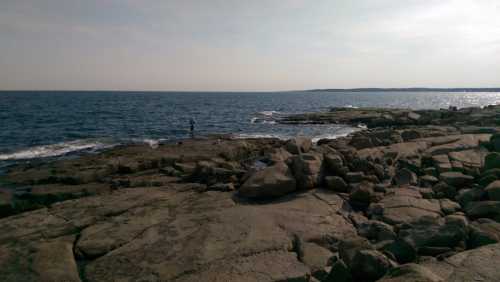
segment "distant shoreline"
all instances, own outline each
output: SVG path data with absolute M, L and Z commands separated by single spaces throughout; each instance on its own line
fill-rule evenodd
M 305 90 L 311 92 L 500 92 L 500 88 L 432 88 L 419 87 L 415 88 L 361 88 L 339 89 L 317 89 Z
M 270 90 L 259 90 L 251 91 L 247 90 L 243 91 L 236 91 L 226 90 L 216 91 L 212 90 L 208 91 L 165 90 L 0 90 L 0 93 L 5 92 L 28 92 L 32 93 L 41 92 L 78 92 L 85 93 L 108 92 L 139 93 L 278 93 L 282 92 L 286 93 L 293 92 L 463 92 L 500 92 L 500 88 L 438 88 L 416 87 L 409 88 L 329 88 L 319 89 L 291 90 L 278 90 L 274 91 Z

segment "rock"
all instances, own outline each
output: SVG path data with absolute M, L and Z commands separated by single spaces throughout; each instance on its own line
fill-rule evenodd
M 484 169 L 487 170 L 491 169 L 500 168 L 500 153 L 496 152 L 493 152 L 486 155 L 484 163 Z
M 352 282 L 352 277 L 350 271 L 346 265 L 342 260 L 337 260 L 333 265 L 329 274 L 323 281 L 326 282 Z
M 458 219 L 455 215 L 450 218 L 445 220 L 438 218 L 423 217 L 410 223 L 407 227 L 399 231 L 398 235 L 414 245 L 419 253 L 429 255 L 429 253 L 425 253 L 426 248 L 440 248 L 440 250 L 448 251 L 449 249 L 457 246 L 462 243 L 465 243 L 467 236 L 467 222 L 463 217 Z
M 340 242 L 339 246 L 338 246 L 340 258 L 342 259 L 350 269 L 353 262 L 354 264 L 354 258 L 357 252 L 361 250 L 369 250 L 373 249 L 373 248 L 367 239 L 360 237 L 351 237 L 353 238 L 348 238 Z
M 292 154 L 288 151 L 281 147 L 276 149 L 271 153 L 270 153 L 269 157 L 268 157 L 272 164 L 281 163 L 279 162 L 284 162 L 286 163 L 292 156 Z
M 500 219 L 500 201 L 477 201 L 475 202 L 469 202 L 465 207 L 465 212 L 469 217 L 474 218 L 485 218 Z
M 274 165 L 256 172 L 242 185 L 238 191 L 241 196 L 251 198 L 258 198 L 277 197 L 285 195 L 296 190 L 296 181 L 287 165 L 283 163 L 278 163 Z
M 38 245 L 35 256 L 33 260 L 33 269 L 39 276 L 39 281 L 60 281 L 77 282 L 81 281 L 78 272 L 73 253 L 73 242 L 74 238 L 70 238 L 68 239 L 57 240 L 50 242 L 43 242 Z
M 422 138 L 422 134 L 419 131 L 415 130 L 406 130 L 401 133 L 401 135 L 402 139 L 406 142 L 416 139 Z
M 315 187 L 320 184 L 322 176 L 322 156 L 315 154 L 302 154 L 295 156 L 292 160 L 293 172 L 295 177 L 297 181 L 297 188 L 302 190 L 311 189 Z
M 500 242 L 500 223 L 486 218 L 482 218 L 475 221 L 470 224 L 470 237 L 468 243 L 468 248 L 475 248 L 490 244 L 494 244 Z
M 408 240 L 404 238 L 398 238 L 390 243 L 383 246 L 382 248 L 385 252 L 390 254 L 400 263 L 407 263 L 411 262 L 415 260 L 417 256 L 417 251 L 416 247 L 413 242 Z
M 461 189 L 456 197 L 456 198 L 460 205 L 464 208 L 468 205 L 469 202 L 479 201 L 480 200 L 483 193 L 483 191 L 479 189 Z
M 410 222 L 424 216 L 436 217 L 436 218 L 441 216 L 441 208 L 438 202 L 432 202 L 426 199 L 423 199 L 419 193 L 413 189 L 407 189 L 401 188 L 393 191 L 385 196 L 379 203 L 382 209 L 382 213 L 379 215 L 374 215 L 375 219 L 378 219 L 389 224 L 397 224 Z
M 380 282 L 442 282 L 443 280 L 442 278 L 423 266 L 413 263 L 401 265 L 391 269 L 382 279 L 378 280 Z
M 494 169 L 485 170 L 480 176 L 479 184 L 483 186 L 486 186 L 492 182 L 496 180 L 500 179 L 500 168 L 492 168 Z
M 490 138 L 490 144 L 494 151 L 500 152 L 500 134 L 496 133 L 497 134 L 493 134 Z
M 297 137 L 288 141 L 285 145 L 286 150 L 291 153 L 294 154 L 305 153 L 309 152 L 312 146 L 312 144 L 311 139 L 303 137 Z
M 370 203 L 375 194 L 374 195 L 373 184 L 369 182 L 363 182 L 358 185 L 351 191 L 349 199 L 353 204 L 367 207 Z
M 393 240 L 396 238 L 396 234 L 394 231 L 393 227 L 383 222 L 375 220 L 369 220 L 362 223 L 357 226 L 358 234 L 370 240 L 373 240 L 377 242 L 388 240 Z
M 334 191 L 344 193 L 349 192 L 349 187 L 347 184 L 341 177 L 337 176 L 328 176 L 326 177 L 325 178 L 326 186 L 330 189 Z
M 208 187 L 208 190 L 214 191 L 229 192 L 236 190 L 233 183 L 218 183 L 213 185 L 212 185 Z
M 371 139 L 367 137 L 359 135 L 355 135 L 357 136 L 353 137 L 349 144 L 359 150 L 361 149 L 374 147 L 374 144 L 373 144 Z
M 340 169 L 344 166 L 344 163 L 342 157 L 337 154 L 335 154 L 329 153 L 331 154 L 326 154 L 324 157 L 325 164 L 327 169 L 335 173 L 338 173 Z
M 445 215 L 449 215 L 454 213 L 460 210 L 461 208 L 460 204 L 457 203 L 448 199 L 441 199 L 439 200 L 441 207 L 441 209 Z
M 488 196 L 489 199 L 495 201 L 500 201 L 500 180 L 496 180 L 488 185 L 485 190 L 487 192 Z
M 410 170 L 408 169 L 404 168 L 399 170 L 398 170 L 396 174 L 393 179 L 394 183 L 399 186 L 410 185 L 417 185 L 418 183 L 418 179 L 416 174 Z
M 362 172 L 348 172 L 346 175 L 346 180 L 350 183 L 359 183 L 363 181 L 364 177 L 364 173 Z
M 441 261 L 432 261 L 423 264 L 425 267 L 441 277 L 442 281 L 487 281 L 489 282 L 500 281 L 500 270 L 496 262 L 500 259 L 500 244 L 492 244 L 475 249 L 459 253 L 449 257 L 445 258 Z
M 356 252 L 351 265 L 351 273 L 355 279 L 363 280 L 374 281 L 384 276 L 387 271 L 392 267 L 392 263 L 390 261 L 386 256 L 379 252 L 375 250 L 361 250 Z
M 442 155 L 436 155 L 432 156 L 432 159 L 436 168 L 439 173 L 447 172 L 452 170 L 452 168 L 448 155 L 444 154 L 440 154 Z
M 467 186 L 473 183 L 474 177 L 467 175 L 462 174 L 464 173 L 458 172 L 445 172 L 440 174 L 440 179 L 449 185 L 459 188 L 459 189 Z
M 431 175 L 426 175 L 421 177 L 420 176 L 420 180 L 421 186 L 426 187 L 432 187 L 440 181 L 435 177 Z
M 302 256 L 301 261 L 310 268 L 312 273 L 316 278 L 320 278 L 324 277 L 328 275 L 328 273 L 325 273 L 325 269 L 328 265 L 330 260 L 333 256 L 333 253 L 329 251 L 329 250 L 314 243 L 305 242 L 302 246 Z

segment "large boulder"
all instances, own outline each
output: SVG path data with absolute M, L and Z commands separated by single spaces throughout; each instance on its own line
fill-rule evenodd
M 374 250 L 360 250 L 355 253 L 352 263 L 350 267 L 351 269 L 351 273 L 355 279 L 357 279 L 360 281 L 374 281 L 384 276 L 387 271 L 394 265 L 385 255 L 378 251 Z
M 394 184 L 398 186 L 411 185 L 417 185 L 418 183 L 418 179 L 416 174 L 412 171 L 406 168 L 404 168 L 397 171 L 396 174 L 393 179 Z
M 382 279 L 378 280 L 380 282 L 441 282 L 444 280 L 440 277 L 427 268 L 423 266 L 413 263 L 398 266 L 390 270 Z
M 370 240 L 376 241 L 376 242 L 388 240 L 392 240 L 396 238 L 396 233 L 394 232 L 394 228 L 390 225 L 380 221 L 374 220 L 370 220 L 361 223 L 357 226 L 358 234 Z
M 260 198 L 277 197 L 285 195 L 296 190 L 296 182 L 289 167 L 284 163 L 278 163 L 274 165 L 263 169 L 256 172 L 248 178 L 238 191 L 241 196 L 249 198 Z
M 445 172 L 440 174 L 440 179 L 449 185 L 459 188 L 463 188 L 473 183 L 474 177 L 470 176 L 471 175 L 466 175 L 460 172 Z
M 350 188 L 348 184 L 342 178 L 338 176 L 329 176 L 325 177 L 325 179 L 326 187 L 334 191 L 343 193 L 348 192 L 349 192 Z
M 488 185 L 485 190 L 487 192 L 488 196 L 489 199 L 495 201 L 500 201 L 500 180 L 496 180 Z
M 297 137 L 288 141 L 285 145 L 286 150 L 292 154 L 296 154 L 305 153 L 309 152 L 312 146 L 312 142 L 311 139 L 304 137 Z
M 497 222 L 490 219 L 485 218 L 481 218 L 475 221 L 470 224 L 470 237 L 468 243 L 468 248 L 476 248 L 485 245 L 492 244 L 500 242 L 500 223 Z
M 322 156 L 318 154 L 309 153 L 307 154 L 301 154 L 294 157 L 292 159 L 293 172 L 297 181 L 297 188 L 303 190 L 307 189 L 311 189 L 322 183 L 321 182 L 322 176 Z
M 434 217 L 436 218 L 441 216 L 441 208 L 439 202 L 435 201 L 431 201 L 427 199 L 423 199 L 420 193 L 414 189 L 406 188 L 398 188 L 400 189 L 395 189 L 386 195 L 380 202 L 376 204 L 380 209 L 373 210 L 373 218 L 380 220 L 389 224 L 395 224 L 411 222 L 425 216 Z
M 500 201 L 477 201 L 473 202 L 470 202 L 466 205 L 464 210 L 467 215 L 472 218 L 489 218 L 497 220 L 500 220 Z
M 484 169 L 487 170 L 496 168 L 500 168 L 500 153 L 496 152 L 493 152 L 486 155 L 484 163 Z

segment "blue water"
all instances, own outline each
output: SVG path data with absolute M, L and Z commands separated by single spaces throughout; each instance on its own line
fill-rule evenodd
M 282 125 L 273 122 L 274 118 L 287 113 L 297 113 L 323 110 L 333 106 L 353 106 L 360 107 L 369 106 L 415 108 L 446 108 L 451 105 L 461 107 L 495 104 L 500 101 L 500 93 L 378 92 L 371 93 L 347 92 L 343 93 L 313 92 L 221 93 L 211 92 L 206 93 L 152 92 L 50 92 L 0 92 L 0 163 L 15 160 L 63 155 L 77 151 L 93 151 L 123 143 L 144 142 L 152 144 L 189 137 L 189 118 L 196 119 L 196 134 L 201 135 L 212 133 L 232 133 L 238 137 L 267 136 L 286 138 L 298 135 L 304 135 L 316 138 L 333 137 L 351 132 L 352 128 L 340 125 L 320 125 L 316 126 Z

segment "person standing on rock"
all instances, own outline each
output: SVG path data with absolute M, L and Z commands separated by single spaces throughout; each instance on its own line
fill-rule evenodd
M 191 118 L 190 121 L 190 134 L 191 138 L 194 138 L 194 131 L 196 122 L 195 122 L 194 118 Z

